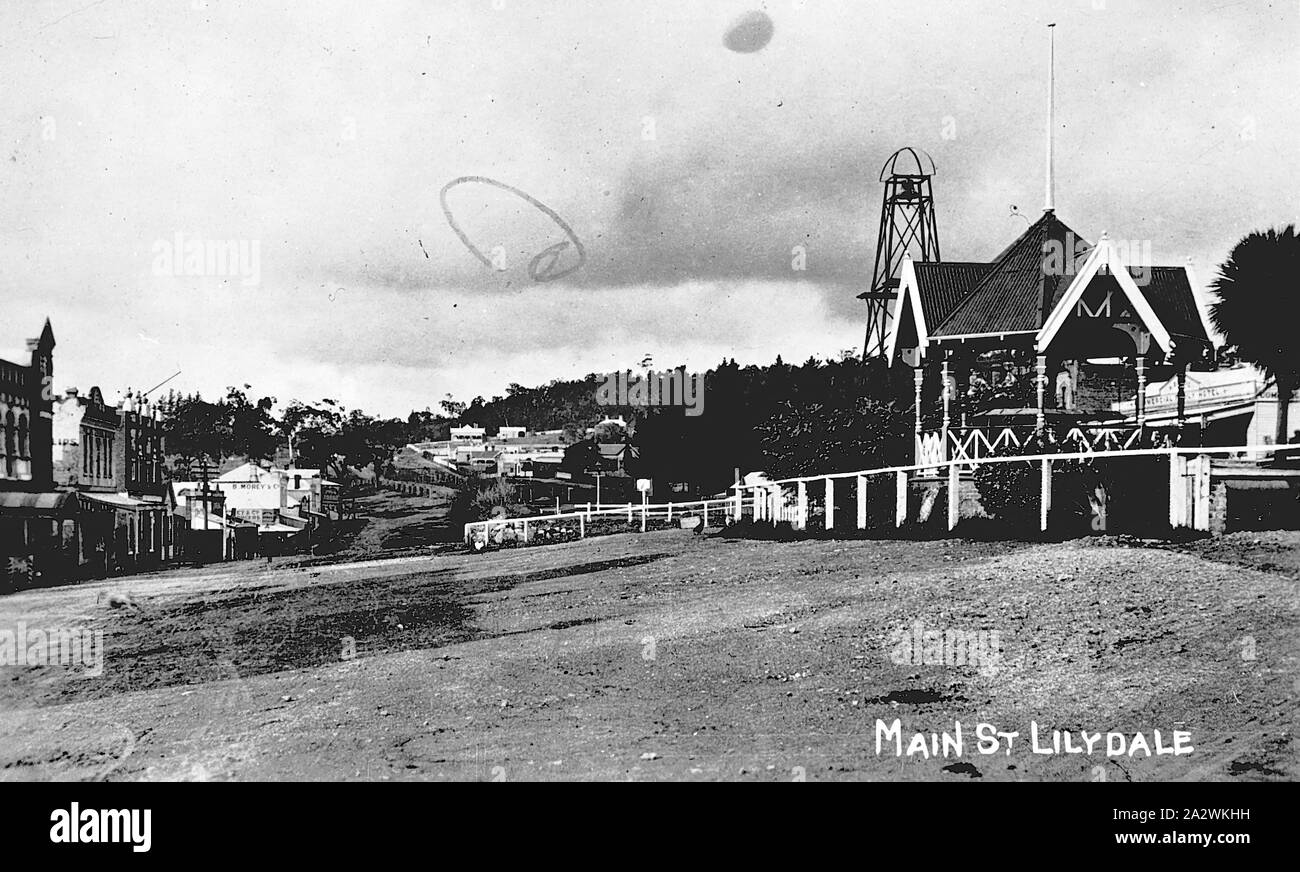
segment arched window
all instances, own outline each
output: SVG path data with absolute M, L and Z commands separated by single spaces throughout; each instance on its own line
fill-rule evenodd
M 26 479 L 30 478 L 32 473 L 30 455 L 28 415 L 19 413 L 17 420 L 17 441 L 18 461 L 17 466 L 19 477 Z
M 12 478 L 16 476 L 16 462 L 17 458 L 15 417 L 13 411 L 7 411 L 4 418 L 4 436 L 5 470 L 6 476 Z

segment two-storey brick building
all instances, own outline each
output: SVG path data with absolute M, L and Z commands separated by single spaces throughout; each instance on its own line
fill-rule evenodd
M 170 559 L 176 555 L 176 532 L 167 503 L 164 476 L 164 443 L 160 412 L 145 399 L 131 392 L 117 405 L 106 404 L 99 388 L 94 386 L 84 398 L 77 389 L 70 389 L 54 404 L 54 472 L 57 485 L 77 492 L 81 524 L 78 562 L 92 574 L 148 567 Z
M 72 495 L 54 490 L 52 455 L 52 392 L 54 335 L 48 318 L 39 336 L 26 340 L 23 346 L 13 350 L 0 349 L 0 589 L 26 586 L 61 576 L 76 539 L 76 500 Z

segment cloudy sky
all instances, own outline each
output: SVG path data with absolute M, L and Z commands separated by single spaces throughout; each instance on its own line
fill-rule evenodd
M 862 345 L 863 311 L 855 296 L 869 282 L 880 202 L 879 166 L 899 146 L 912 145 L 933 155 L 939 232 L 945 259 L 988 259 L 1015 237 L 1042 208 L 1047 22 L 1057 29 L 1057 214 L 1086 236 L 1148 241 L 1156 264 L 1194 263 L 1203 284 L 1236 239 L 1251 229 L 1297 221 L 1300 197 L 1294 145 L 1300 135 L 1300 4 L 1211 0 L 1037 0 L 1033 2 L 758 0 L 366 0 L 41 0 L 0 6 L 0 289 L 5 303 L 0 346 L 15 346 L 49 315 L 55 328 L 57 386 L 147 387 L 182 369 L 173 386 L 212 395 L 242 382 L 281 400 L 328 397 L 386 415 L 548 380 L 632 366 L 644 357 L 704 369 L 727 355 L 744 363 L 831 355 Z M 534 281 L 528 262 L 567 238 L 555 219 L 515 194 L 480 182 L 452 186 L 445 205 L 485 266 L 452 230 L 439 197 L 444 185 L 465 175 L 491 178 L 525 193 L 570 227 L 586 254 L 581 267 L 554 281 Z M 251 258 L 231 275 L 164 260 L 185 241 L 238 240 Z M 749 9 L 766 10 L 775 29 L 762 50 L 742 54 L 723 44 L 729 25 Z M 539 268 L 543 278 L 578 265 L 572 244 Z M 806 250 L 806 270 L 791 269 L 795 245 Z

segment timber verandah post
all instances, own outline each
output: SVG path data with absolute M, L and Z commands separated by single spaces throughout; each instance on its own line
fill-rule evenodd
M 1146 410 L 1146 354 L 1138 354 L 1135 359 L 1136 384 L 1135 409 L 1136 422 L 1140 435 L 1145 428 Z
M 944 349 L 941 367 L 942 424 L 941 431 L 942 457 L 946 460 L 949 456 L 948 446 L 951 417 L 951 405 L 952 399 L 950 386 L 952 350 Z
M 1187 362 L 1180 362 L 1177 372 L 1177 426 L 1180 439 L 1186 423 L 1186 386 Z
M 914 407 L 915 411 L 914 436 L 915 447 L 914 462 L 919 463 L 922 452 L 922 396 L 924 376 L 924 365 L 918 365 L 914 371 Z
M 1036 386 L 1037 409 L 1035 427 L 1035 433 L 1041 436 L 1044 430 L 1046 422 L 1045 413 L 1045 403 L 1047 384 L 1047 358 L 1045 354 L 1038 354 L 1036 361 L 1036 374 L 1035 378 Z

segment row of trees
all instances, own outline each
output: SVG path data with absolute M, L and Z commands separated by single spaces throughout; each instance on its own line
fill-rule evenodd
M 565 429 L 571 442 L 580 444 L 587 427 L 609 414 L 622 414 L 630 423 L 626 431 L 605 427 L 591 441 L 628 441 L 639 448 L 640 459 L 629 472 L 712 492 L 729 486 L 733 470 L 763 468 L 774 474 L 785 475 L 900 458 L 906 434 L 906 412 L 894 404 L 895 380 L 878 360 L 864 363 L 846 353 L 836 361 L 809 360 L 795 367 L 778 359 L 770 365 L 741 367 L 731 359 L 704 374 L 705 414 L 690 416 L 682 406 L 614 408 L 595 402 L 602 375 L 530 388 L 512 384 L 508 396 L 460 404 L 447 397 L 440 413 L 414 411 L 405 419 L 375 417 L 326 398 L 312 405 L 294 400 L 277 413 L 275 397 L 253 398 L 250 385 L 230 386 L 223 397 L 213 402 L 196 395 L 170 395 L 162 404 L 167 411 L 167 443 L 176 475 L 200 458 L 287 459 L 290 448 L 298 466 L 323 468 L 339 478 L 369 466 L 378 471 L 407 443 L 448 438 L 448 429 L 457 422 L 473 422 L 493 429 L 507 421 L 534 429 Z
M 371 466 L 378 471 L 405 443 L 445 437 L 452 420 L 429 413 L 412 413 L 407 420 L 375 418 L 359 410 L 349 410 L 333 399 L 324 399 L 313 405 L 294 400 L 277 415 L 275 397 L 250 398 L 248 384 L 229 387 L 225 396 L 213 402 L 196 395 L 171 395 L 161 404 L 166 411 L 166 439 L 174 474 L 181 476 L 194 460 L 238 458 L 260 461 L 291 455 L 298 466 L 324 469 L 330 475 L 346 481 L 351 471 Z

